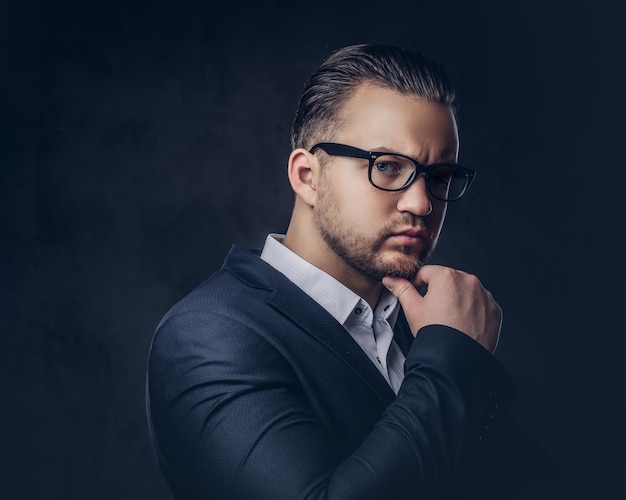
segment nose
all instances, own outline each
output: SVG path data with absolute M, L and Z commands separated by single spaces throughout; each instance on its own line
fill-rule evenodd
M 398 212 L 409 212 L 417 216 L 425 216 L 430 214 L 432 210 L 432 204 L 427 190 L 425 177 L 422 173 L 413 182 L 410 186 L 400 193 L 397 205 Z

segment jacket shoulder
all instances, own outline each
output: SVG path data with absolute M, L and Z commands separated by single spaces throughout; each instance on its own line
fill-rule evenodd
M 261 259 L 259 251 L 246 249 L 234 246 L 228 255 L 221 268 L 175 304 L 164 316 L 157 329 L 165 322 L 175 315 L 194 312 L 210 312 L 220 314 L 229 315 L 229 311 L 240 313 L 241 306 L 247 302 L 262 300 L 273 288 L 279 273 L 267 263 Z

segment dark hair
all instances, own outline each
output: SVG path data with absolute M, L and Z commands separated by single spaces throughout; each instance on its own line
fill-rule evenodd
M 302 92 L 292 128 L 291 142 L 293 150 L 299 147 L 309 148 L 313 143 L 331 139 L 330 134 L 334 133 L 340 125 L 338 116 L 344 103 L 358 86 L 364 83 L 371 83 L 421 98 L 431 102 L 444 104 L 453 108 L 456 93 L 442 67 L 437 63 L 428 59 L 418 52 L 388 45 L 374 44 L 361 44 L 342 48 L 332 53 L 311 76 L 306 83 Z

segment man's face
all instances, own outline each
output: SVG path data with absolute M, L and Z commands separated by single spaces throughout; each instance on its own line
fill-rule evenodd
M 388 192 L 377 189 L 368 182 L 368 160 L 333 156 L 322 168 L 314 214 L 316 227 L 330 249 L 347 264 L 366 276 L 378 281 L 384 276 L 395 276 L 412 279 L 433 250 L 445 218 L 446 204 L 430 197 L 422 174 L 406 190 L 399 192 Z M 342 108 L 342 127 L 332 141 L 371 151 L 388 151 L 407 155 L 423 164 L 446 162 L 456 162 L 458 155 L 458 134 L 452 111 L 444 105 L 431 103 L 378 86 L 365 84 L 360 86 Z

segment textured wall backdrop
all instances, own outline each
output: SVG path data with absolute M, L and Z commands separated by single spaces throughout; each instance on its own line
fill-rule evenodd
M 145 369 L 151 334 L 167 308 L 219 267 L 231 243 L 259 247 L 268 231 L 285 231 L 293 199 L 285 176 L 291 120 L 303 82 L 330 51 L 353 42 L 386 42 L 420 50 L 444 64 L 459 88 L 462 161 L 479 171 L 472 193 L 451 208 L 435 260 L 478 274 L 504 308 L 503 338 L 497 353 L 521 390 L 514 410 L 524 424 L 565 462 L 582 470 L 597 486 L 598 498 L 624 498 L 626 402 L 624 396 L 624 247 L 623 166 L 618 125 L 621 57 L 614 15 L 597 2 L 401 1 L 235 2 L 68 1 L 6 1 L 0 8 L 0 89 L 1 327 L 0 497 L 10 499 L 166 499 L 169 493 L 157 471 L 147 433 L 143 400 Z

